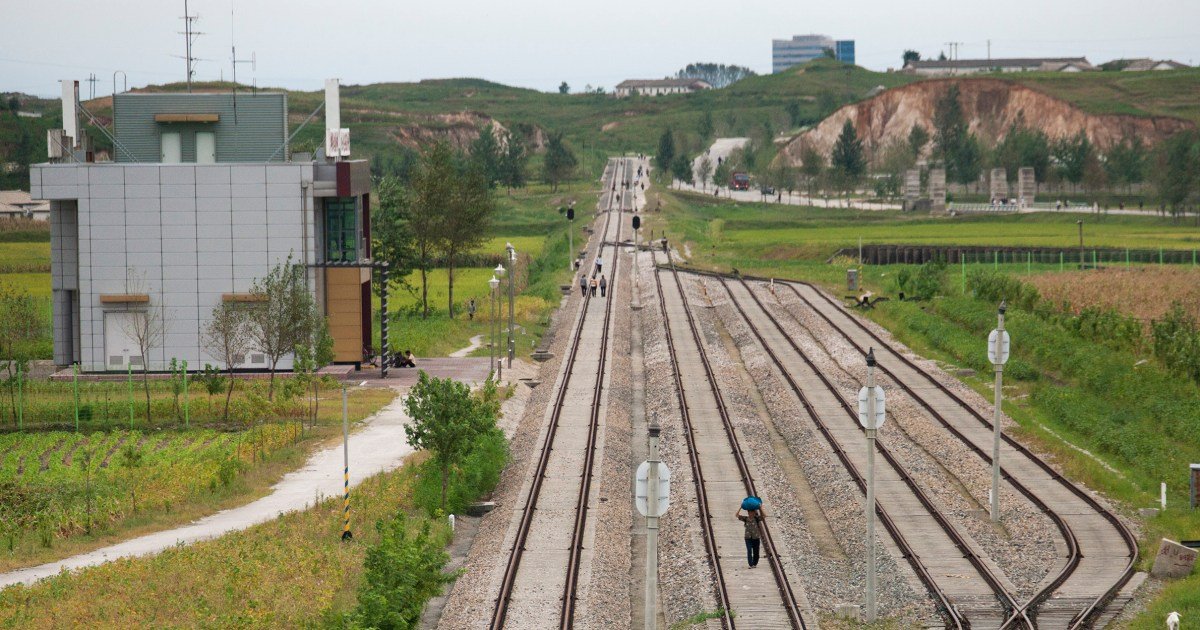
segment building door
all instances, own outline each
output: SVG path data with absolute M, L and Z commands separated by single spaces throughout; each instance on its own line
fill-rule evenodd
M 161 162 L 166 163 L 178 163 L 182 162 L 182 155 L 181 134 L 178 132 L 163 132 L 160 137 L 161 147 Z
M 209 164 L 216 162 L 215 134 L 210 131 L 205 132 L 197 132 L 195 137 L 196 139 L 196 163 Z
M 144 317 L 144 313 L 134 312 L 110 312 L 104 314 L 104 330 L 105 366 L 107 370 L 125 370 L 129 367 L 142 370 L 143 360 L 133 334 L 135 317 Z

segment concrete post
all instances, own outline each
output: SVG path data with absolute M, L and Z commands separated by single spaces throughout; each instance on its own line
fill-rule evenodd
M 867 539 L 866 543 L 867 563 L 866 598 L 866 622 L 873 623 L 876 619 L 876 565 L 875 542 L 875 498 L 874 477 L 875 443 L 877 430 L 875 422 L 875 370 L 876 361 L 872 350 L 867 355 L 868 374 L 867 379 L 867 491 L 866 505 L 867 519 Z
M 509 322 L 508 345 L 508 366 L 511 370 L 513 361 L 515 349 L 515 341 L 514 337 L 515 333 L 514 308 L 515 296 L 515 272 L 516 252 L 510 243 L 507 247 L 509 262 L 509 271 L 508 275 L 509 285 Z
M 990 514 L 993 522 L 998 522 L 1000 517 L 999 498 L 1000 472 L 1000 459 L 1002 400 L 1002 379 L 1003 361 L 998 361 L 994 366 L 995 375 L 994 392 L 994 436 L 992 456 L 992 488 L 990 504 Z M 998 310 L 998 329 L 999 333 L 996 338 L 994 351 L 998 360 L 1002 355 L 1002 346 L 1004 334 L 1004 322 L 1006 306 L 1003 300 Z
M 656 628 L 657 613 L 656 606 L 657 602 L 658 536 L 658 515 L 657 511 L 659 472 L 659 444 L 660 426 L 655 412 L 648 427 L 649 443 L 647 498 L 647 515 L 646 585 L 644 617 L 645 629 L 650 630 Z

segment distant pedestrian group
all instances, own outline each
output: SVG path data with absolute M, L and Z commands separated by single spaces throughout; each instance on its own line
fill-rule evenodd
M 585 274 L 581 274 L 579 278 L 579 284 L 581 291 L 581 296 L 586 297 L 590 296 L 595 297 L 599 291 L 599 297 L 605 298 L 608 284 L 605 276 L 602 274 L 593 273 L 590 278 Z

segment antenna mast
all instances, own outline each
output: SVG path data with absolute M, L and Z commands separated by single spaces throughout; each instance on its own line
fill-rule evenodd
M 191 92 L 193 75 L 195 75 L 195 62 L 199 60 L 193 56 L 193 47 L 195 39 L 203 33 L 194 30 L 195 22 L 199 19 L 199 15 L 192 15 L 189 10 L 188 5 L 188 0 L 184 0 L 184 5 L 185 13 L 183 17 L 185 27 L 185 31 L 178 33 L 185 35 L 185 55 L 183 56 L 186 66 L 186 75 L 187 91 Z

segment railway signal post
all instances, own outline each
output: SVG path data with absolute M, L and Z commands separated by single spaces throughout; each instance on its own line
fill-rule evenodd
M 870 623 L 876 621 L 876 579 L 874 457 L 877 430 L 883 425 L 886 418 L 885 397 L 882 389 L 876 386 L 874 372 L 876 361 L 871 347 L 867 356 L 867 385 L 860 389 L 858 397 L 858 414 L 860 423 L 865 430 L 867 441 L 867 489 L 866 493 L 867 539 L 866 543 L 867 565 L 866 588 L 866 621 Z
M 508 368 L 512 368 L 515 350 L 515 331 L 514 310 L 516 273 L 515 266 L 517 259 L 517 253 L 511 243 L 507 243 L 506 247 L 509 264 L 508 282 L 509 294 L 509 309 L 508 352 Z
M 639 231 L 641 223 L 640 216 L 636 214 L 636 204 L 635 206 L 635 213 L 632 219 L 632 224 L 634 236 L 633 241 L 633 264 L 631 272 L 633 277 L 632 292 L 631 309 L 635 310 L 639 310 L 643 307 L 640 302 L 640 274 L 638 264 Z
M 573 224 L 575 215 L 574 206 L 575 202 L 571 201 L 569 205 L 565 210 L 565 214 L 568 221 L 568 237 L 569 249 L 568 266 L 569 270 L 574 270 L 574 262 L 575 260 L 573 246 Z
M 647 531 L 646 562 L 646 590 L 644 600 L 644 611 L 645 629 L 652 630 L 656 628 L 657 611 L 658 529 L 658 519 L 664 514 L 669 505 L 670 471 L 659 459 L 659 451 L 658 447 L 660 432 L 657 412 L 652 417 L 648 427 L 649 443 L 649 458 L 638 467 L 635 477 L 635 504 L 641 514 L 646 517 Z
M 995 522 L 999 520 L 1000 513 L 999 504 L 1001 430 L 1002 374 L 1003 366 L 1008 359 L 1010 347 L 1010 340 L 1008 332 L 1004 328 L 1004 321 L 1006 309 L 1006 302 L 1002 301 L 998 309 L 998 327 L 989 334 L 988 345 L 988 359 L 993 364 L 995 373 L 994 396 L 994 437 L 992 457 L 992 481 L 990 503 L 990 511 L 991 519 Z

